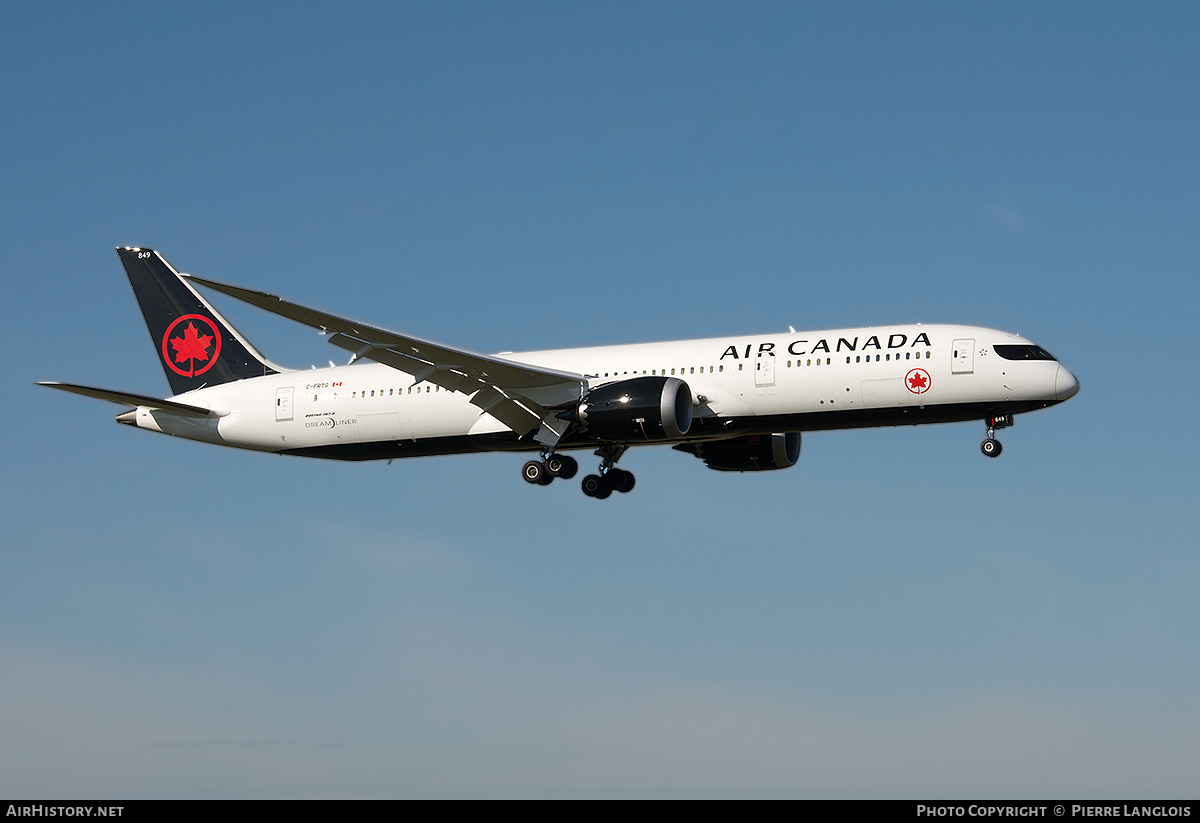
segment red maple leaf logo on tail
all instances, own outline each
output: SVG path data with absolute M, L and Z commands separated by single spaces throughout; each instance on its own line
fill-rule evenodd
M 187 327 L 183 338 L 172 338 L 170 342 L 175 351 L 175 362 L 181 363 L 189 359 L 203 361 L 208 359 L 208 348 L 212 342 L 212 337 L 208 335 L 198 335 L 194 323 L 189 323 Z
M 221 347 L 221 339 L 217 328 L 213 321 L 201 315 L 193 314 L 178 318 L 169 326 L 162 339 L 162 355 L 167 366 L 174 372 L 186 377 L 196 377 L 209 369 L 216 363 Z M 182 336 L 171 336 L 182 326 Z M 201 333 L 202 329 L 212 333 Z

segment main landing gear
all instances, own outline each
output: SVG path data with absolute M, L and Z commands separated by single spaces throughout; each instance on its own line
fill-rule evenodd
M 614 491 L 626 493 L 634 489 L 635 479 L 633 473 L 616 468 L 615 464 L 629 446 L 622 444 L 605 444 L 594 453 L 602 459 L 598 474 L 586 476 L 582 482 L 582 489 L 585 495 L 599 499 L 606 499 Z
M 594 453 L 602 459 L 598 474 L 589 474 L 582 480 L 582 489 L 585 495 L 599 499 L 608 498 L 614 491 L 626 493 L 634 489 L 635 479 L 632 473 L 615 467 L 616 462 L 628 447 L 622 444 L 605 444 Z M 544 451 L 541 460 L 532 460 L 524 464 L 521 474 L 527 483 L 538 485 L 548 485 L 556 478 L 571 479 L 578 472 L 578 463 L 572 457 Z
M 575 476 L 578 470 L 578 463 L 573 457 L 552 453 L 543 453 L 542 460 L 529 461 L 523 466 L 522 474 L 527 483 L 539 485 L 548 485 L 555 478 L 569 479 Z
M 1002 451 L 1002 445 L 998 440 L 994 439 L 994 430 L 1011 426 L 1014 422 L 1012 415 L 1001 415 L 1003 416 L 990 417 L 986 419 L 987 429 L 986 436 L 981 445 L 981 450 L 985 456 L 994 458 L 1000 455 Z

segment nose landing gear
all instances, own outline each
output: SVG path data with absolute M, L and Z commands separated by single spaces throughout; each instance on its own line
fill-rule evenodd
M 994 430 L 1011 426 L 1014 422 L 1012 414 L 986 418 L 987 429 L 986 436 L 981 445 L 981 450 L 985 456 L 994 458 L 1000 455 L 1002 451 L 1002 444 L 994 438 Z

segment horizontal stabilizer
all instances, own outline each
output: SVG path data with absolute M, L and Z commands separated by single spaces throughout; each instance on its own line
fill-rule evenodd
M 39 382 L 38 385 L 54 388 L 98 399 L 135 407 L 145 407 L 167 411 L 185 416 L 206 417 L 220 417 L 220 413 L 200 407 L 141 395 L 57 382 Z

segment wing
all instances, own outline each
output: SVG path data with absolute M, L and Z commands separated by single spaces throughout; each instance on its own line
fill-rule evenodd
M 547 445 L 555 444 L 565 431 L 568 424 L 549 410 L 579 401 L 586 391 L 586 380 L 582 374 L 554 370 L 444 346 L 414 337 L 385 330 L 295 304 L 266 293 L 224 284 L 191 275 L 181 275 L 203 285 L 268 311 L 333 334 L 329 342 L 354 353 L 353 359 L 365 358 L 390 366 L 413 376 L 415 382 L 430 382 L 449 390 L 470 395 L 470 402 L 502 422 L 506 426 L 522 436 L 538 428 L 537 440 Z

